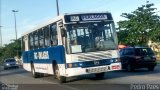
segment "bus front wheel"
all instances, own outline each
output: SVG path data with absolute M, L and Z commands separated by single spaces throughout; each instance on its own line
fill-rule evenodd
M 32 75 L 35 79 L 36 78 L 38 77 L 38 73 L 36 72 L 35 71 L 34 65 L 32 63 L 31 65 L 31 69 Z
M 60 73 L 58 66 L 57 64 L 55 67 L 55 78 L 59 80 L 60 83 L 65 83 L 66 81 L 66 77 L 65 76 L 61 76 Z

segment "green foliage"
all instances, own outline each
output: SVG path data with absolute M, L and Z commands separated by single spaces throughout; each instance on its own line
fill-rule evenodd
M 0 48 L 0 62 L 5 59 L 8 58 L 13 58 L 18 55 L 19 58 L 21 54 L 21 41 L 19 40 L 11 40 L 14 42 L 11 42 L 11 43 L 4 46 L 5 47 Z
M 130 13 L 122 13 L 122 17 L 126 18 L 126 20 L 118 22 L 119 28 L 118 36 L 119 40 L 119 43 L 121 43 L 129 45 L 147 45 L 147 44 L 149 40 L 156 41 L 160 42 L 160 16 L 157 15 L 155 11 L 157 9 L 152 7 L 155 5 L 152 3 L 147 2 L 146 5 L 141 5 L 143 6 L 139 7 L 134 11 Z

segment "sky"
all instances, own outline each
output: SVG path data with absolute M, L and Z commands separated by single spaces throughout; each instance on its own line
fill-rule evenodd
M 2 42 L 3 44 L 7 44 L 11 42 L 11 40 L 16 38 L 15 32 L 15 28 L 14 15 L 12 11 L 13 10 L 18 10 L 18 12 L 16 12 L 17 30 L 18 38 L 20 38 L 23 33 L 28 31 L 39 24 L 49 20 L 57 16 L 56 5 L 56 0 L 0 0 L 0 23 L 2 34 Z M 146 2 L 146 1 L 150 1 L 150 3 L 154 3 L 156 5 L 153 7 L 157 8 L 157 11 L 160 16 L 160 13 L 160 4 L 160 0 L 59 0 L 59 8 L 60 14 L 68 13 L 81 12 L 89 12 L 108 11 L 112 13 L 113 18 L 115 22 L 115 25 L 118 21 L 123 20 L 125 19 L 119 15 L 123 14 L 121 13 L 129 13 L 137 9 L 137 7 L 139 7 L 147 3 Z

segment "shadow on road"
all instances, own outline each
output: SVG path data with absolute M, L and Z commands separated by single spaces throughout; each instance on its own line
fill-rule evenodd
M 5 76 L 17 74 L 27 73 L 28 72 L 21 68 L 18 69 L 11 69 L 0 71 L 0 76 Z
M 80 76 L 76 79 L 72 79 L 67 82 L 70 82 L 82 80 L 88 79 L 89 80 L 105 80 L 109 79 L 118 78 L 132 76 L 138 76 L 136 77 L 144 75 L 150 75 L 157 74 L 157 72 L 160 76 L 160 65 L 158 65 L 156 66 L 154 71 L 148 71 L 148 69 L 138 69 L 132 72 L 127 72 L 126 70 L 116 71 L 107 72 L 105 73 L 105 77 L 102 79 L 95 78 L 95 75 L 93 74 Z
M 94 74 L 86 75 L 79 76 L 74 78 L 73 76 L 73 78 L 69 78 L 67 81 L 68 83 L 76 81 L 85 80 L 95 80 L 93 81 L 112 79 L 124 77 L 135 76 L 139 77 L 137 76 L 150 75 L 160 75 L 160 65 L 157 65 L 154 71 L 149 71 L 146 69 L 138 69 L 132 72 L 128 72 L 124 70 L 119 71 L 115 71 L 107 72 L 105 73 L 105 77 L 103 79 L 99 79 L 95 78 L 95 75 Z M 18 69 L 15 69 L 5 70 L 1 72 L 0 71 L 0 76 L 14 75 L 15 73 L 15 75 L 18 74 L 25 74 L 25 72 L 27 76 L 28 74 L 30 73 L 21 68 Z M 43 76 L 45 77 L 41 77 L 41 79 L 45 79 L 44 80 L 48 78 L 49 81 L 59 82 L 55 79 L 53 79 L 53 76 L 47 75 Z M 33 76 L 28 76 L 31 77 Z

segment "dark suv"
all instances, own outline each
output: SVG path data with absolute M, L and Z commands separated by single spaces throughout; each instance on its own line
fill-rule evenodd
M 134 69 L 143 68 L 148 68 L 149 71 L 153 71 L 156 65 L 156 57 L 151 48 L 145 47 L 126 47 L 128 48 L 124 48 L 120 50 L 120 57 L 122 65 L 122 66 L 123 69 L 127 69 L 129 71 L 133 71 Z

